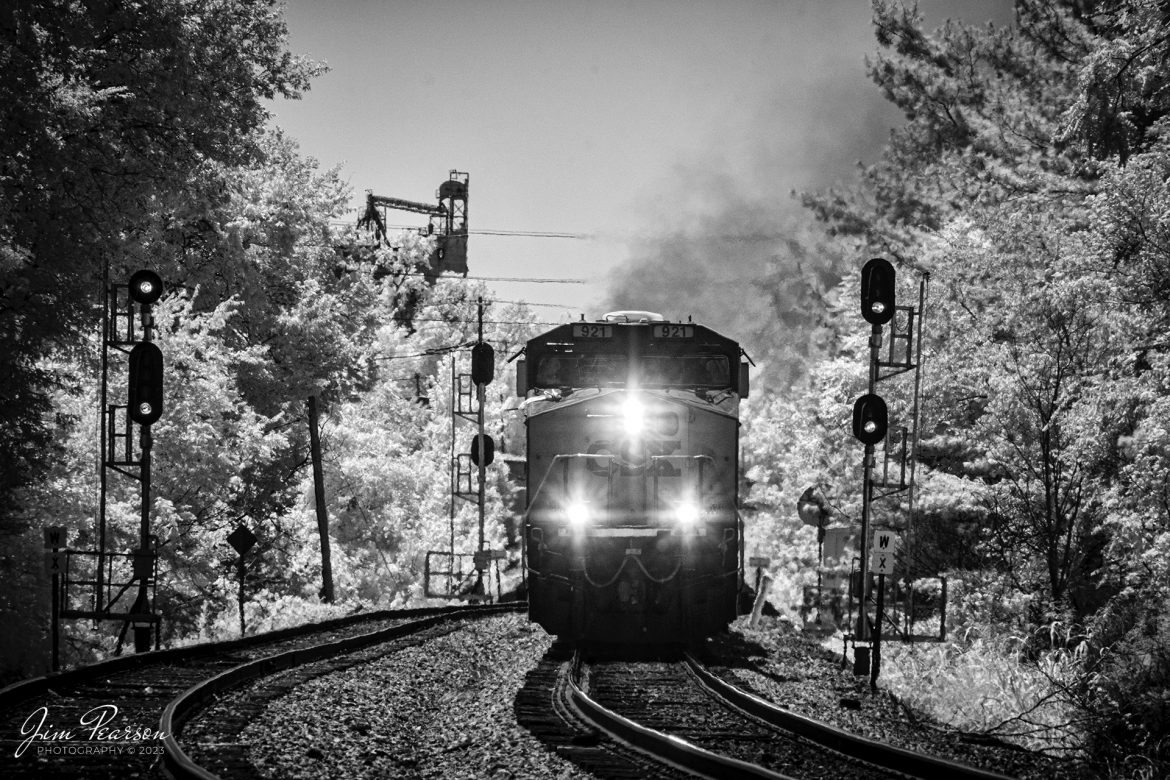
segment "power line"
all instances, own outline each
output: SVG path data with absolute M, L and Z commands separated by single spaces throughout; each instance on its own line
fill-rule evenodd
M 464 233 L 474 235 L 483 235 L 513 237 L 553 238 L 570 239 L 589 239 L 594 238 L 596 234 L 586 233 L 575 233 L 564 231 L 519 230 L 484 228 L 482 229 L 469 229 Z M 392 224 L 386 226 L 386 230 L 412 231 L 425 229 L 417 225 Z M 355 227 L 354 223 L 337 220 L 329 220 L 329 225 L 348 228 Z
M 443 355 L 455 351 L 473 346 L 475 342 L 468 342 L 429 349 L 417 353 L 401 355 L 378 356 L 372 359 L 379 361 L 386 361 L 400 359 L 409 359 Z
M 561 278 L 511 277 L 465 276 L 439 276 L 438 279 L 446 281 L 499 281 L 533 283 L 554 284 L 588 284 L 590 280 L 582 278 Z M 433 276 L 424 272 L 396 272 L 392 271 L 387 275 L 394 276 Z
M 485 325 L 526 325 L 554 327 L 570 323 L 564 322 L 529 321 L 513 320 L 509 321 L 499 320 L 491 320 L 485 319 L 483 321 Z M 438 322 L 452 324 L 473 324 L 479 321 L 476 319 L 467 319 L 455 318 L 451 319 L 438 317 L 436 318 L 423 318 L 415 317 L 410 319 L 410 322 Z
M 499 299 L 495 299 L 487 303 L 494 303 L 511 304 L 525 306 L 533 306 L 559 308 L 572 311 L 575 307 L 561 304 L 541 303 L 526 301 L 507 300 Z
M 513 237 L 553 238 L 570 239 L 590 239 L 594 237 L 593 234 L 579 234 L 544 231 L 522 231 L 500 230 L 490 230 L 486 229 L 480 230 L 472 229 L 467 231 L 469 234 L 478 235 L 504 236 Z
M 570 284 L 586 284 L 590 280 L 579 278 L 569 278 L 565 279 L 547 278 L 519 277 L 503 277 L 467 276 L 465 277 L 439 277 L 445 279 L 460 279 L 490 281 L 501 281 L 551 284 L 555 283 Z
M 658 242 L 674 240 L 689 242 L 714 241 L 758 242 L 769 243 L 793 239 L 793 232 L 783 230 L 707 232 L 698 232 L 667 228 L 655 232 L 647 231 L 603 231 L 585 232 L 522 230 L 483 228 L 466 230 L 465 234 L 514 237 L 557 238 L 596 241 L 651 241 Z M 397 224 L 387 225 L 386 230 L 409 231 L 425 231 L 425 226 Z M 330 219 L 329 225 L 346 228 L 355 227 L 355 223 Z
M 415 353 L 380 356 L 372 357 L 374 361 L 382 362 L 403 359 L 412 359 L 428 357 L 441 356 L 473 347 L 478 342 L 468 341 L 462 343 L 432 348 Z M 483 324 L 509 324 L 560 325 L 565 323 L 510 323 L 490 322 L 485 320 Z M 483 340 L 488 343 L 515 345 L 515 342 L 487 338 Z M 463 320 L 459 322 L 471 323 L 478 322 L 475 320 Z M 401 379 L 394 381 L 405 381 Z
M 472 235 L 480 235 L 517 237 L 576 239 L 591 239 L 594 234 L 585 234 L 551 231 L 517 230 L 491 229 L 467 229 L 466 233 Z M 415 226 L 397 225 L 388 225 L 386 230 L 406 230 L 419 229 Z
M 588 284 L 591 280 L 583 278 L 550 278 L 528 277 L 501 277 L 479 276 L 437 276 L 438 279 L 453 281 L 495 281 L 548 284 Z M 411 271 L 402 272 L 390 271 L 387 275 L 402 277 L 411 276 L 415 277 L 434 276 L 425 272 Z M 300 243 L 298 247 L 312 246 L 317 247 L 333 247 L 333 244 L 314 244 Z

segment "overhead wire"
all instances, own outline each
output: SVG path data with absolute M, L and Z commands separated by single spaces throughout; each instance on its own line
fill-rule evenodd
M 464 234 L 509 237 L 554 238 L 595 241 L 604 240 L 616 241 L 663 240 L 677 239 L 691 242 L 707 240 L 759 242 L 783 241 L 792 238 L 791 232 L 772 231 L 684 232 L 677 230 L 664 230 L 657 234 L 646 232 L 584 232 L 521 230 L 486 228 L 469 229 Z M 386 226 L 386 231 L 425 231 L 425 227 L 418 225 L 395 224 Z M 340 220 L 329 220 L 328 225 L 344 228 L 356 227 L 354 223 Z
M 569 323 L 564 322 L 531 321 L 517 320 L 494 320 L 484 319 L 482 324 L 489 325 L 522 325 L 549 326 L 553 327 Z M 410 319 L 411 322 L 438 322 L 452 324 L 476 324 L 478 320 L 472 319 L 424 318 L 415 317 Z
M 468 229 L 465 234 L 474 235 L 484 235 L 514 237 L 549 238 L 572 239 L 586 239 L 593 238 L 592 234 L 549 231 L 490 229 Z M 386 230 L 416 230 L 418 226 L 396 225 L 388 225 Z
M 527 306 L 550 307 L 570 310 L 574 310 L 576 307 L 561 304 L 545 303 L 541 303 L 526 301 L 495 299 L 491 303 L 497 303 Z
M 569 239 L 589 239 L 594 238 L 596 234 L 561 231 L 517 230 L 506 229 L 484 228 L 480 229 L 469 229 L 464 233 L 472 235 L 486 235 L 512 237 L 552 238 Z M 423 230 L 424 228 L 418 225 L 388 224 L 384 229 L 407 231 Z M 328 225 L 347 228 L 355 227 L 354 223 L 338 220 L 329 220 Z
M 418 353 L 406 354 L 399 354 L 383 356 L 377 356 L 371 359 L 378 361 L 385 361 L 401 359 L 409 359 L 436 356 L 448 354 L 452 352 L 472 346 L 476 342 L 466 342 L 458 344 L 450 345 L 428 349 Z

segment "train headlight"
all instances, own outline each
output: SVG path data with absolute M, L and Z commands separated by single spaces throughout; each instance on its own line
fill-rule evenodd
M 694 527 L 698 523 L 700 516 L 700 507 L 694 502 L 690 501 L 686 501 L 678 505 L 676 512 L 677 521 L 680 526 L 686 528 Z
M 645 426 L 645 410 L 640 400 L 634 396 L 628 396 L 623 404 L 622 413 L 625 431 L 630 437 L 636 437 L 641 435 Z
M 574 531 L 579 531 L 583 530 L 589 519 L 589 511 L 585 504 L 581 502 L 572 502 L 565 507 L 565 516 L 568 522 L 569 527 Z

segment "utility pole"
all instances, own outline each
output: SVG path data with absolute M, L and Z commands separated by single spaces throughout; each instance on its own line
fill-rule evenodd
M 310 435 L 310 452 L 312 464 L 315 505 L 320 540 L 322 564 L 322 579 L 323 583 L 320 593 L 322 601 L 329 603 L 334 602 L 334 592 L 331 565 L 331 557 L 328 514 L 325 499 L 321 444 L 319 430 L 318 396 L 315 394 L 308 397 L 307 404 Z

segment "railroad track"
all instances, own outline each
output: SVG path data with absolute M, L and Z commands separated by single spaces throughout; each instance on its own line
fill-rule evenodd
M 715 778 L 946 778 L 956 780 L 1004 780 L 1004 776 L 943 759 L 885 745 L 786 711 L 718 678 L 692 655 L 645 661 L 608 660 L 588 661 L 562 647 L 550 652 L 546 674 L 550 687 L 548 698 L 561 726 L 529 716 L 530 729 L 556 750 L 593 773 L 609 777 L 656 777 L 697 776 Z M 529 692 L 530 701 L 541 697 Z
M 180 741 L 186 719 L 216 697 L 253 679 L 404 638 L 448 621 L 518 610 L 524 603 L 497 606 L 381 611 L 220 643 L 191 646 L 120 657 L 102 663 L 19 683 L 0 691 L 0 776 L 9 778 L 79 777 L 94 778 L 156 778 L 165 776 L 207 778 L 216 776 L 189 758 Z
M 622 739 L 589 719 L 580 709 L 570 693 L 574 654 L 567 644 L 557 642 L 528 674 L 525 685 L 517 694 L 514 710 L 518 723 L 525 727 L 551 750 L 597 776 L 619 780 L 671 780 L 694 777 L 692 773 L 669 765 Z

